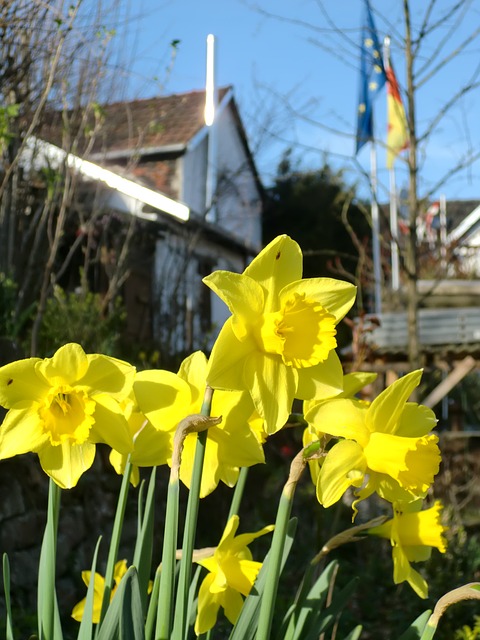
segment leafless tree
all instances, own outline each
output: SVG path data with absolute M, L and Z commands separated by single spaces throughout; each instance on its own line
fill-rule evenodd
M 420 351 L 417 325 L 419 261 L 419 247 L 417 239 L 417 220 L 429 199 L 454 177 L 467 174 L 474 162 L 480 158 L 480 151 L 472 139 L 471 127 L 465 106 L 480 86 L 480 65 L 477 61 L 480 32 L 480 9 L 473 0 L 453 0 L 449 1 L 429 0 L 413 7 L 412 1 L 381 3 L 371 0 L 371 4 L 379 33 L 388 34 L 391 38 L 392 55 L 398 72 L 403 62 L 405 83 L 401 90 L 406 108 L 410 143 L 406 161 L 408 173 L 408 240 L 402 249 L 401 262 L 406 281 L 409 339 L 408 350 L 410 365 L 415 368 L 420 365 Z M 264 17 L 283 22 L 287 21 L 299 29 L 303 29 L 307 40 L 330 56 L 351 67 L 352 61 L 360 58 L 360 23 L 356 29 L 347 28 L 333 19 L 330 4 L 323 0 L 317 0 L 319 23 L 313 24 L 302 19 L 297 11 L 297 18 L 270 12 L 263 7 L 261 0 L 245 2 Z M 462 133 L 463 150 L 452 157 L 450 167 L 432 183 L 424 188 L 418 180 L 430 160 L 428 145 L 454 116 Z M 353 139 L 354 125 L 350 123 L 333 124 L 317 121 L 306 108 L 301 110 L 293 106 L 289 97 L 277 96 L 289 113 L 332 134 Z M 443 95 L 434 109 L 419 121 L 417 111 L 422 92 L 426 91 L 433 81 L 448 77 Z M 369 176 L 352 157 L 338 156 L 337 161 L 352 165 L 369 181 Z M 383 192 L 388 193 L 388 187 L 384 187 Z M 473 109 L 470 117 L 475 117 Z
M 88 271 L 101 269 L 108 281 L 104 284 L 104 312 L 119 292 L 128 271 L 127 250 L 135 225 L 134 219 L 126 220 L 121 246 L 107 234 L 106 211 L 99 205 L 92 187 L 87 192 L 77 174 L 67 165 L 66 156 L 53 166 L 46 157 L 39 163 L 39 140 L 49 140 L 64 152 L 84 156 L 90 151 L 102 128 L 103 118 L 101 104 L 107 96 L 111 99 L 120 88 L 114 66 L 118 61 L 113 25 L 118 24 L 121 4 L 118 0 L 86 6 L 79 0 L 72 3 L 17 0 L 0 0 L 0 271 L 16 283 L 18 292 L 12 323 L 20 323 L 28 312 L 33 313 L 31 353 L 35 354 L 38 347 L 38 334 L 46 304 L 55 287 L 75 265 L 83 275 L 77 274 L 79 286 L 85 291 Z M 105 269 L 105 250 L 115 250 L 114 269 Z

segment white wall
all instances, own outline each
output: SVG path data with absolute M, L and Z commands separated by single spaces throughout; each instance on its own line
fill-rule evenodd
M 257 250 L 261 248 L 261 205 L 260 194 L 230 107 L 226 106 L 219 114 L 212 133 L 214 152 L 214 167 L 217 176 L 216 201 L 215 211 L 217 224 L 232 234 L 241 241 Z M 208 152 L 208 141 L 206 136 L 199 136 L 197 141 L 182 158 L 183 187 L 179 198 L 198 214 L 202 215 L 205 211 Z
M 217 185 L 218 195 L 217 211 L 218 223 L 224 228 L 249 244 L 259 249 L 261 245 L 261 205 L 260 194 L 235 122 L 231 110 L 227 108 L 222 111 L 218 119 L 217 143 L 218 173 L 219 180 Z

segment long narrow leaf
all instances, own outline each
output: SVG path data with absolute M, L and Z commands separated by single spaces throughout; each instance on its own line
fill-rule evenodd
M 162 556 L 162 563 L 160 579 L 155 638 L 157 640 L 169 640 L 171 631 L 173 612 L 173 604 L 175 580 L 176 553 L 178 533 L 179 491 L 179 478 L 169 481 L 167 495 L 167 499 Z
M 8 556 L 5 552 L 3 555 L 3 579 L 5 599 L 6 617 L 6 640 L 14 640 L 13 631 L 13 623 L 11 606 L 10 589 L 10 568 L 9 563 Z
M 89 585 L 88 585 L 85 605 L 83 614 L 78 633 L 77 640 L 91 640 L 93 629 L 93 617 L 94 595 L 94 587 L 96 567 L 101 537 L 99 537 L 95 549 L 92 562 Z
M 297 601 L 291 610 L 291 614 L 288 620 L 288 625 L 286 629 L 282 628 L 278 637 L 287 640 L 299 640 L 310 617 L 313 610 L 320 612 L 326 601 L 327 596 L 332 577 L 339 562 L 332 561 L 324 570 L 317 579 L 312 587 L 307 592 L 308 582 L 305 580 L 305 588 L 300 591 Z
M 202 566 L 198 566 L 193 577 L 190 587 L 187 611 L 187 628 L 194 625 L 195 618 L 196 612 L 196 599 L 197 587 L 200 576 L 202 570 Z
M 312 614 L 308 622 L 308 631 L 302 636 L 302 640 L 318 640 L 319 634 L 324 632 L 332 625 L 343 610 L 351 600 L 352 594 L 356 588 L 358 583 L 358 578 L 353 578 L 342 590 L 335 594 L 329 606 L 323 610 L 317 611 L 313 607 Z
M 113 583 L 114 570 L 117 559 L 125 512 L 130 482 L 130 477 L 132 469 L 132 465 L 129 457 L 126 464 L 121 485 L 110 543 L 105 576 L 105 585 L 100 616 L 100 621 L 97 630 L 97 637 L 110 602 L 110 599 Z
M 62 635 L 55 588 L 56 549 L 61 490 L 50 478 L 47 517 L 47 521 L 42 542 L 39 564 L 37 600 L 38 614 L 38 631 L 40 640 L 62 640 Z
M 155 628 L 157 613 L 159 595 L 160 587 L 160 577 L 161 569 L 157 568 L 154 579 L 153 587 L 151 595 L 148 609 L 146 622 L 145 629 L 145 636 L 146 640 L 152 640 L 153 634 Z
M 344 639 L 345 640 L 357 640 L 360 638 L 363 627 L 361 625 L 357 625 Z
M 143 615 L 143 611 L 138 580 L 138 575 L 135 567 L 130 567 L 122 579 L 109 606 L 102 625 L 98 635 L 98 640 L 145 640 Z
M 427 610 L 419 616 L 416 619 L 404 633 L 400 636 L 399 640 L 419 640 L 422 636 L 430 616 L 432 610 Z
M 134 552 L 133 565 L 137 568 L 141 598 L 144 612 L 146 613 L 147 607 L 148 586 L 149 584 L 153 551 L 154 516 L 155 492 L 156 468 L 152 468 L 144 510 L 142 515 L 143 491 L 139 497 L 139 504 L 138 533 Z
M 229 640 L 253 640 L 256 634 L 261 600 L 267 577 L 268 570 L 269 554 L 267 554 L 256 580 L 252 590 L 246 599 L 243 606 L 239 617 L 230 635 Z M 288 524 L 281 562 L 281 572 L 284 567 L 292 546 L 297 524 L 297 518 L 292 518 Z

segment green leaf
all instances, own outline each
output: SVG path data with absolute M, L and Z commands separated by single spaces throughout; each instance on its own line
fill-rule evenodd
M 424 632 L 426 625 L 431 614 L 431 610 L 427 610 L 419 616 L 416 619 L 404 633 L 400 636 L 399 640 L 419 640 Z
M 117 589 L 108 609 L 98 636 L 98 640 L 145 640 L 143 611 L 137 572 L 136 568 L 131 566 L 123 577 Z
M 345 640 L 358 640 L 360 637 L 362 630 L 363 629 L 361 625 L 357 625 L 344 639 Z
M 3 573 L 4 593 L 5 597 L 6 619 L 6 640 L 14 640 L 13 631 L 13 623 L 11 607 L 10 590 L 10 568 L 9 563 L 8 556 L 5 552 L 3 555 Z
M 58 519 L 59 518 L 61 489 L 50 478 L 47 517 L 47 521 L 42 542 L 39 564 L 37 599 L 38 623 L 39 640 L 62 640 L 62 633 L 55 588 L 55 577 Z
M 339 615 L 351 600 L 352 595 L 357 586 L 359 579 L 354 578 L 339 592 L 334 595 L 329 606 L 325 609 L 316 610 L 315 606 L 315 602 L 311 602 L 312 610 L 306 626 L 306 633 L 301 636 L 301 640 L 318 640 L 319 634 L 326 631 L 330 626 L 334 624 Z
M 253 640 L 256 634 L 260 608 L 261 598 L 265 586 L 268 568 L 269 555 L 267 554 L 251 592 L 247 597 L 242 608 L 240 615 L 230 635 L 229 640 Z M 281 563 L 281 571 L 282 571 L 290 552 L 292 546 L 297 524 L 297 518 L 292 518 L 289 522 L 287 529 L 287 533 Z
M 101 541 L 101 537 L 100 535 L 96 545 L 92 562 L 90 579 L 87 591 L 86 600 L 83 614 L 78 633 L 77 640 L 92 640 L 93 624 L 92 619 L 93 615 L 94 595 L 94 580 L 99 547 Z
M 128 457 L 124 471 L 120 490 L 109 548 L 105 577 L 105 585 L 100 616 L 100 622 L 97 628 L 96 638 L 97 637 L 110 602 L 111 593 L 114 579 L 114 571 L 117 560 L 118 552 L 123 525 L 126 506 L 130 482 L 130 477 L 132 469 L 132 465 L 130 461 L 130 457 Z
M 139 506 L 137 536 L 133 560 L 133 565 L 137 568 L 141 598 L 144 612 L 147 610 L 147 604 L 148 588 L 150 577 L 153 549 L 154 517 L 155 491 L 156 467 L 152 469 L 146 498 L 145 507 L 142 514 L 143 491 L 139 491 Z
M 160 588 L 160 578 L 161 570 L 159 566 L 155 573 L 153 588 L 150 599 L 145 627 L 145 636 L 146 640 L 151 640 L 152 638 L 156 622 L 157 611 L 159 594 Z
M 304 628 L 312 614 L 312 610 L 320 613 L 326 600 L 330 584 L 338 565 L 338 561 L 333 561 L 325 568 L 309 591 L 307 592 L 311 567 L 307 571 L 301 590 L 294 605 L 290 608 L 283 625 L 288 622 L 287 628 L 282 627 L 279 637 L 287 639 L 298 640 L 302 635 Z

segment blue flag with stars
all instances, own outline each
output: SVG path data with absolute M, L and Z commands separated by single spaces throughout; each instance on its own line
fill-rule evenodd
M 361 54 L 360 67 L 361 74 L 360 79 L 360 89 L 358 111 L 356 141 L 356 154 L 368 141 L 373 140 L 373 101 L 386 82 L 386 76 L 378 38 L 369 1 L 365 0 L 365 17 L 362 29 Z

